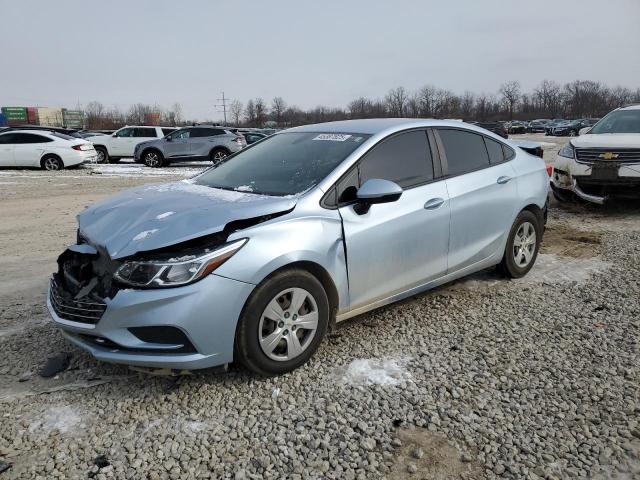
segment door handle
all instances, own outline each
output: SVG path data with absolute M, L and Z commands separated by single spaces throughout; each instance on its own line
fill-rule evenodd
M 444 204 L 445 200 L 441 198 L 433 198 L 429 200 L 424 204 L 424 209 L 431 210 L 437 209 L 438 208 Z
M 507 176 L 501 176 L 497 179 L 497 183 L 500 184 L 504 184 L 508 183 L 511 179 L 511 177 Z

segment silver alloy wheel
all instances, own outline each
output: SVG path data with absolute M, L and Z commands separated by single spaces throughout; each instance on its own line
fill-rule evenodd
M 569 134 L 569 136 L 574 137 L 576 136 L 576 132 L 572 130 L 571 130 Z
M 44 160 L 44 168 L 49 171 L 54 171 L 59 170 L 61 169 L 61 165 L 58 159 L 57 159 L 53 157 L 49 157 Z
M 222 161 L 222 160 L 228 156 L 227 153 L 221 150 L 219 150 L 215 152 L 213 156 L 213 161 L 214 165 L 216 165 Z
M 534 226 L 529 222 L 523 222 L 516 232 L 513 244 L 513 254 L 515 263 L 519 268 L 523 268 L 529 265 L 535 253 L 537 237 Z
M 160 166 L 160 160 L 159 155 L 155 152 L 151 151 L 146 153 L 144 162 L 147 166 L 152 167 L 156 167 Z
M 277 294 L 269 303 L 261 316 L 258 328 L 259 341 L 262 351 L 271 359 L 277 361 L 287 361 L 295 358 L 302 354 L 311 343 L 317 331 L 319 313 L 316 301 L 309 292 L 301 288 L 289 288 Z
M 105 163 L 106 161 L 106 155 L 104 150 L 100 149 L 96 149 L 97 156 L 96 158 L 96 162 L 99 163 Z

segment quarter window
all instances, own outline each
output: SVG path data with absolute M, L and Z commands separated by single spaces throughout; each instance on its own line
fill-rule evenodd
M 448 175 L 459 175 L 490 166 L 488 153 L 481 135 L 465 131 L 453 129 L 438 129 L 438 133 L 442 141 L 446 155 L 448 170 Z
M 498 164 L 503 162 L 505 158 L 504 152 L 501 143 L 486 137 L 484 139 L 489 156 L 490 164 Z

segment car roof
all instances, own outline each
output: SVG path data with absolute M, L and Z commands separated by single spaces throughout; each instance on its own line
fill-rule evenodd
M 640 104 L 630 104 L 632 105 L 627 105 L 620 108 L 620 110 L 640 110 Z
M 376 134 L 391 130 L 401 130 L 405 129 L 436 126 L 460 127 L 475 130 L 473 125 L 459 121 L 453 120 L 420 119 L 404 118 L 380 118 L 378 119 L 363 119 L 339 121 L 307 125 L 284 130 L 288 132 L 348 133 Z
M 24 129 L 12 128 L 9 128 L 5 129 L 0 129 L 0 134 L 9 133 L 19 133 L 40 134 L 47 134 L 60 133 L 51 130 L 41 129 Z

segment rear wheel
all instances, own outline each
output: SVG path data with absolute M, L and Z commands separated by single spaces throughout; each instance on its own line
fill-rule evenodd
M 159 151 L 155 150 L 149 150 L 143 153 L 142 158 L 143 163 L 149 167 L 154 168 L 158 168 L 163 166 L 165 162 L 163 156 Z
M 519 278 L 527 274 L 534 264 L 537 257 L 542 236 L 542 231 L 538 217 L 532 211 L 524 210 L 517 217 L 510 230 L 508 239 L 500 269 L 507 277 L 514 278 Z
M 107 151 L 105 147 L 100 146 L 96 146 L 95 148 L 97 155 L 96 159 L 97 163 L 109 163 L 109 156 Z
M 45 170 L 49 171 L 53 171 L 62 170 L 64 167 L 62 160 L 58 157 L 54 155 L 46 155 L 41 161 L 41 167 Z
M 288 372 L 304 364 L 317 349 L 327 331 L 329 320 L 329 304 L 327 295 L 321 283 L 311 274 L 302 270 L 287 270 L 277 274 L 256 288 L 245 306 L 239 322 L 236 334 L 236 352 L 238 360 L 249 369 L 261 375 L 273 375 Z
M 209 156 L 210 160 L 214 165 L 214 166 L 219 164 L 220 163 L 229 155 L 229 151 L 225 149 L 221 148 L 217 148 L 211 151 Z

